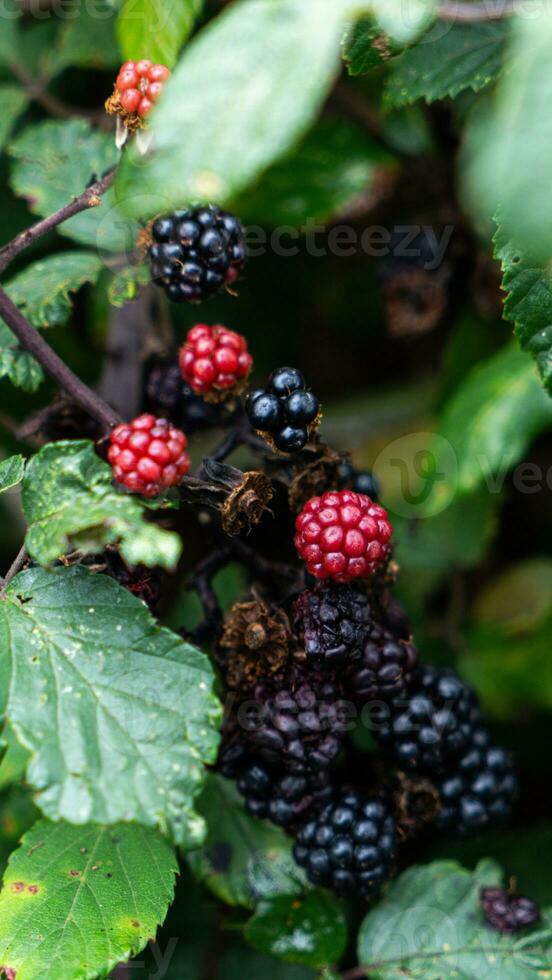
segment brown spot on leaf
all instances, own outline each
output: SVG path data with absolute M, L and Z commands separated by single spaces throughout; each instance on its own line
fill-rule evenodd
M 138 920 L 134 919 L 132 920 L 131 921 L 131 925 L 135 928 L 137 929 L 140 928 L 140 923 Z
M 6 966 L 0 965 L 0 976 L 4 977 L 7 980 L 16 980 L 17 974 L 15 970 L 10 968 Z
M 39 890 L 39 886 L 35 885 L 29 885 L 27 889 L 30 894 L 34 895 L 38 894 Z
M 106 874 L 106 878 L 112 878 L 113 876 L 113 874 L 109 872 L 107 873 Z
M 18 881 L 12 883 L 11 888 L 12 892 L 16 893 L 20 893 L 24 891 L 26 887 L 26 886 L 25 882 Z
M 69 871 L 69 875 L 72 877 L 78 877 L 81 875 L 81 871 L 76 869 L 73 869 Z

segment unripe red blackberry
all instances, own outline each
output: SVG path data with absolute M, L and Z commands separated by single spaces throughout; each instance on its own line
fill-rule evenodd
M 309 880 L 315 884 L 331 888 L 339 897 L 350 898 L 357 896 L 368 899 L 377 895 L 383 885 L 393 874 L 396 852 L 396 824 L 388 805 L 379 798 L 368 799 L 355 792 L 347 791 L 338 795 L 335 801 L 324 807 L 320 813 L 302 826 L 299 831 L 293 853 L 298 864 L 305 869 Z
M 319 497 L 312 498 L 305 506 L 296 521 L 295 545 L 300 558 L 304 561 L 310 573 L 320 579 L 332 579 L 338 582 L 349 582 L 357 577 L 369 577 L 389 555 L 392 530 L 385 510 L 364 495 L 345 490 L 328 492 Z
M 513 934 L 534 926 L 541 920 L 541 913 L 538 905 L 531 898 L 514 894 L 499 887 L 483 887 L 480 892 L 480 903 L 483 909 L 486 921 L 497 931 L 503 934 Z
M 205 324 L 198 324 L 189 331 L 185 342 L 180 351 L 179 363 L 182 376 L 196 394 L 219 399 L 226 393 L 239 392 L 251 371 L 253 360 L 247 348 L 247 342 L 243 336 L 221 325 L 209 326 Z
M 172 302 L 200 302 L 237 280 L 246 260 L 245 234 L 239 219 L 211 204 L 175 212 L 171 215 L 158 218 L 152 225 L 152 243 L 149 250 L 152 277 L 156 284 L 163 288 Z
M 302 593 L 294 603 L 294 622 L 302 641 L 308 663 L 331 667 L 344 665 L 360 659 L 365 639 L 369 636 L 374 625 L 373 616 L 373 605 L 366 595 L 347 585 L 328 584 L 324 583 Z
M 111 433 L 108 459 L 112 466 L 114 478 L 128 489 L 147 497 L 156 496 L 161 490 L 178 485 L 190 467 L 190 459 L 186 452 L 187 438 L 183 432 L 175 428 L 166 419 L 158 419 L 149 413 L 138 417 L 131 422 L 118 425 Z
M 154 63 L 146 58 L 138 61 L 128 61 L 123 64 L 115 82 L 113 95 L 106 101 L 106 108 L 109 113 L 118 115 L 129 130 L 133 131 L 141 126 L 162 94 L 164 85 L 172 73 L 166 66 Z

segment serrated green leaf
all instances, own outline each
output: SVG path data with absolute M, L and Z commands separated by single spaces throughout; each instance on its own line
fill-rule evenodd
M 91 980 L 105 976 L 120 962 L 143 949 L 164 919 L 173 896 L 175 876 L 178 870 L 173 849 L 158 833 L 135 825 L 121 824 L 108 828 L 91 825 L 76 827 L 41 820 L 28 831 L 9 861 L 0 898 L 0 964 L 20 980 Z
M 360 192 L 369 193 L 373 179 L 380 168 L 393 164 L 393 158 L 361 129 L 345 120 L 329 118 L 320 121 L 310 132 L 298 148 L 286 159 L 275 165 L 266 172 L 259 184 L 235 203 L 235 208 L 245 222 L 277 225 L 290 225 L 298 229 L 308 218 L 323 222 L 342 212 Z
M 0 379 L 6 378 L 15 386 L 29 392 L 34 392 L 44 380 L 44 374 L 41 367 L 30 354 L 18 348 L 18 342 L 7 326 L 0 319 Z
M 547 263 L 552 253 L 552 229 L 549 222 L 542 219 L 552 208 L 552 194 L 549 176 L 552 163 L 552 123 L 549 110 L 552 93 L 552 64 L 549 54 L 552 43 L 552 10 L 545 4 L 530 17 L 512 17 L 512 40 L 508 48 L 509 69 L 498 84 L 496 94 L 483 111 L 476 113 L 466 141 L 466 185 L 472 210 L 477 214 L 493 215 L 499 208 L 505 235 L 511 237 L 534 264 Z
M 21 87 L 13 85 L 0 85 L 0 151 L 9 137 L 18 118 L 26 108 L 29 102 L 28 97 Z
M 140 291 L 140 287 L 151 281 L 151 271 L 146 264 L 137 266 L 129 266 L 114 275 L 108 289 L 108 297 L 111 304 L 116 307 L 121 307 L 137 298 Z
M 181 552 L 181 542 L 177 534 L 145 522 L 144 509 L 138 498 L 114 489 L 111 468 L 97 456 L 90 440 L 51 443 L 42 448 L 29 462 L 23 483 L 23 507 L 28 526 L 26 545 L 29 554 L 42 564 L 49 564 L 75 547 L 86 553 L 99 553 L 107 543 L 120 543 L 121 554 L 131 564 L 160 565 L 171 570 L 176 566 Z
M 200 198 L 224 203 L 241 192 L 273 162 L 283 157 L 306 131 L 320 109 L 338 70 L 340 39 L 350 5 L 342 0 L 282 0 L 278 4 L 261 0 L 237 0 L 197 35 L 182 57 L 150 122 L 156 148 L 149 158 L 139 160 L 135 148 L 124 156 L 116 186 L 124 212 L 144 218 Z
M 389 63 L 390 72 L 385 91 L 385 101 L 389 106 L 399 107 L 423 98 L 428 103 L 449 97 L 453 98 L 468 87 L 476 92 L 486 86 L 498 76 L 503 62 L 505 46 L 509 33 L 508 21 L 469 24 L 455 23 L 445 25 L 441 22 L 433 26 L 424 37 Z
M 124 0 L 117 22 L 117 34 L 121 51 L 125 59 L 139 59 L 146 56 L 171 68 L 175 65 L 180 48 L 191 32 L 195 21 L 202 12 L 204 0 Z
M 195 877 L 209 888 L 215 895 L 228 904 L 253 908 L 260 899 L 300 893 L 310 888 L 301 870 L 294 861 L 292 855 L 292 840 L 273 824 L 251 817 L 245 810 L 243 801 L 233 783 L 221 776 L 211 774 L 207 780 L 205 788 L 197 807 L 207 823 L 208 833 L 204 847 L 187 855 L 187 860 Z
M 340 960 L 345 950 L 347 939 L 347 926 L 342 906 L 336 898 L 328 892 L 317 890 L 303 896 L 291 895 L 280 896 L 259 902 L 254 914 L 245 927 L 245 935 L 249 943 L 257 950 L 276 957 L 286 962 L 297 963 L 317 968 L 324 967 Z
M 503 275 L 502 287 L 506 294 L 504 305 L 504 316 L 515 324 L 515 333 L 519 340 L 522 348 L 534 356 L 543 384 L 552 395 L 552 274 L 547 264 L 539 264 L 531 260 L 530 256 L 508 239 L 503 228 L 499 225 L 494 238 L 495 250 L 495 257 L 500 261 Z
M 343 41 L 343 58 L 350 76 L 360 76 L 368 73 L 382 64 L 389 53 L 386 37 L 382 37 L 381 30 L 376 26 L 372 17 L 364 17 L 349 26 Z
M 441 438 L 452 447 L 457 459 L 458 469 L 454 484 L 455 493 L 467 493 L 486 483 L 490 493 L 499 491 L 493 481 L 496 476 L 503 477 L 519 461 L 535 436 L 552 424 L 552 404 L 540 384 L 532 363 L 516 346 L 508 346 L 471 371 L 445 407 L 439 431 Z
M 47 60 L 44 70 L 50 78 L 69 67 L 78 67 L 96 69 L 118 68 L 121 62 L 121 57 L 115 37 L 116 12 L 110 0 L 94 0 L 94 5 L 80 4 L 72 11 L 72 16 L 60 28 L 55 43 L 46 53 Z
M 358 959 L 373 980 L 401 980 L 407 975 L 413 979 L 434 980 L 456 977 L 466 980 L 537 980 L 539 970 L 550 969 L 552 950 L 552 932 L 550 915 L 532 941 L 531 936 L 501 936 L 485 924 L 479 902 L 480 887 L 502 884 L 500 869 L 492 861 L 482 861 L 472 873 L 453 861 L 438 861 L 429 865 L 413 867 L 402 873 L 376 908 L 369 912 L 361 926 L 358 939 Z
M 49 571 L 34 567 L 14 577 L 0 603 L 1 671 L 2 711 L 20 742 L 33 755 L 27 769 L 27 781 L 36 791 L 36 802 L 46 817 L 73 823 L 135 821 L 160 829 L 184 847 L 197 846 L 204 834 L 204 822 L 194 809 L 194 801 L 207 775 L 203 763 L 213 763 L 218 746 L 219 705 L 213 694 L 213 673 L 208 657 L 170 631 L 157 626 L 146 605 L 108 576 L 95 574 L 80 565 Z
M 32 212 L 41 216 L 47 216 L 69 203 L 72 198 L 81 194 L 93 177 L 99 177 L 118 162 L 119 156 L 112 135 L 93 129 L 86 121 L 75 119 L 67 121 L 46 121 L 27 128 L 8 148 L 13 161 L 10 182 L 15 193 L 27 199 Z M 123 218 L 115 202 L 114 192 L 110 189 L 102 198 L 101 204 L 74 216 L 59 226 L 59 232 L 77 241 L 94 246 L 99 250 L 124 252 L 134 247 L 137 230 L 133 223 Z
M 22 455 L 15 455 L 0 462 L 0 494 L 18 485 L 22 480 L 25 472 L 26 460 Z
M 12 301 L 16 304 L 30 323 L 37 328 L 63 325 L 69 317 L 72 301 L 71 294 L 77 291 L 86 283 L 95 283 L 103 266 L 101 259 L 95 253 L 88 251 L 68 251 L 57 255 L 53 255 L 33 263 L 12 279 L 5 288 Z

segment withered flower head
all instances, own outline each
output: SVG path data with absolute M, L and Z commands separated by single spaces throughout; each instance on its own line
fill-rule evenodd
M 296 473 L 291 482 L 289 489 L 289 501 L 292 511 L 300 511 L 303 507 L 313 496 L 317 496 L 339 485 L 339 467 L 350 458 L 346 453 L 339 453 L 324 445 L 320 445 L 312 455 L 312 459 Z
M 252 525 L 260 523 L 264 514 L 273 495 L 273 491 L 271 481 L 264 473 L 256 471 L 242 473 L 243 477 L 240 484 L 231 491 L 222 508 L 222 526 L 224 531 L 230 535 L 236 534 Z
M 262 676 L 274 673 L 283 667 L 288 658 L 291 635 L 291 627 L 287 616 L 282 609 L 272 607 L 254 593 L 250 601 L 236 603 L 227 615 L 220 643 L 221 647 L 230 651 L 227 659 L 226 678 L 228 686 L 233 689 L 248 689 Z
M 403 839 L 409 839 L 417 835 L 428 825 L 434 821 L 440 810 L 440 803 L 439 794 L 435 786 L 427 779 L 406 774 L 398 770 L 396 774 L 393 798 L 396 814 L 397 824 Z

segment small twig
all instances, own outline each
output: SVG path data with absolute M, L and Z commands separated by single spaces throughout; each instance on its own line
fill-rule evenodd
M 94 123 L 106 129 L 111 128 L 111 123 L 106 114 L 95 110 L 88 110 L 83 108 L 70 106 L 48 91 L 46 87 L 46 82 L 33 76 L 22 63 L 14 59 L 9 63 L 9 67 L 13 74 L 21 84 L 29 98 L 34 101 L 54 117 L 60 119 L 82 118 Z
M 457 2 L 446 0 L 437 7 L 437 15 L 440 19 L 449 21 L 478 22 L 497 20 L 514 15 L 516 11 L 517 4 L 516 0 L 487 0 L 472 3 L 461 0 Z
M 237 536 L 229 537 L 227 544 L 229 549 L 238 560 L 252 571 L 255 576 L 270 585 L 274 585 L 274 578 L 281 578 L 293 583 L 297 583 L 300 589 L 299 581 L 302 577 L 302 570 L 289 564 L 273 561 L 262 556 Z
M 113 182 L 115 175 L 115 168 L 111 168 L 101 179 L 96 181 L 86 188 L 81 194 L 55 213 L 37 222 L 29 228 L 22 232 L 0 250 L 0 273 L 3 273 L 8 266 L 18 254 L 39 238 L 45 235 L 50 231 L 73 216 L 90 208 L 98 206 L 101 202 L 101 197 L 109 188 Z
M 24 544 L 20 549 L 16 557 L 3 580 L 0 591 L 0 595 L 3 595 L 12 580 L 21 569 L 28 557 L 28 555 Z
M 91 415 L 107 428 L 111 428 L 121 420 L 110 406 L 105 402 L 76 376 L 46 342 L 37 330 L 32 327 L 2 288 L 0 286 L 0 315 L 18 339 L 25 350 L 32 354 L 54 380 L 79 404 Z
M 222 544 L 205 557 L 197 566 L 193 577 L 186 586 L 187 590 L 196 592 L 203 608 L 204 620 L 192 631 L 180 631 L 188 638 L 196 642 L 201 642 L 211 635 L 216 635 L 222 626 L 223 614 L 215 591 L 212 585 L 212 579 L 230 560 L 230 552 L 226 544 Z

